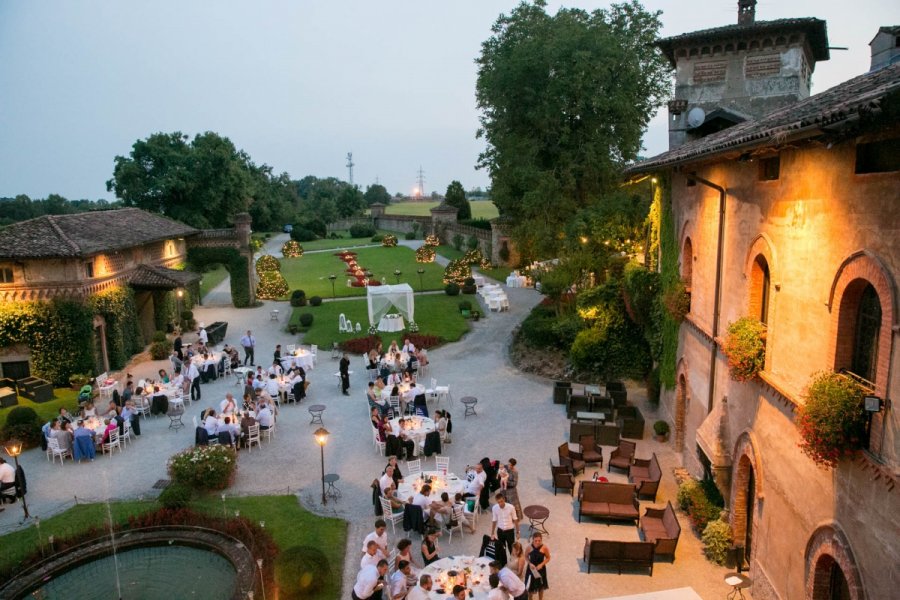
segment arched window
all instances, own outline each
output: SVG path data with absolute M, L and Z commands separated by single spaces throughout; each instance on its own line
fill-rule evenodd
M 860 296 L 856 317 L 856 325 L 852 358 L 850 368 L 853 373 L 871 382 L 875 381 L 876 374 L 879 334 L 881 328 L 882 312 L 880 300 L 874 286 L 867 283 Z
M 755 259 L 751 268 L 750 287 L 750 315 L 757 318 L 764 324 L 768 325 L 769 315 L 771 282 L 769 265 L 764 256 L 760 254 Z
M 693 255 L 692 242 L 690 237 L 685 237 L 683 245 L 681 260 L 681 277 L 685 287 L 686 292 L 688 296 L 688 312 L 690 312 L 690 301 L 692 293 L 692 277 Z

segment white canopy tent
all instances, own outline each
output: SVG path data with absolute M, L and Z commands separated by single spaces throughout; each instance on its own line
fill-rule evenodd
M 414 300 L 413 291 L 409 284 L 404 283 L 396 285 L 368 286 L 367 288 L 368 313 L 370 325 L 377 326 L 383 316 L 389 313 L 392 307 L 396 308 L 397 312 L 402 315 L 407 322 L 414 321 Z

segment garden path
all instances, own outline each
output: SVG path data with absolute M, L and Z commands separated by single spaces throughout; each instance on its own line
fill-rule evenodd
M 581 558 L 584 538 L 638 540 L 637 528 L 627 525 L 608 525 L 595 521 L 576 524 L 577 508 L 571 497 L 563 492 L 555 496 L 550 486 L 548 462 L 568 433 L 563 408 L 551 404 L 551 382 L 517 371 L 507 358 L 511 333 L 542 297 L 532 289 L 507 289 L 511 308 L 508 312 L 486 314 L 461 341 L 432 351 L 429 377 L 450 388 L 455 401 L 450 409 L 454 416 L 453 443 L 444 448 L 455 474 L 486 456 L 504 461 L 515 456 L 520 472 L 519 494 L 523 505 L 540 504 L 551 509 L 546 542 L 554 557 L 549 567 L 550 600 L 581 600 L 691 586 L 704 598 L 722 598 L 730 589 L 722 583 L 726 571 L 705 561 L 700 545 L 684 518 L 676 563 L 657 562 L 652 578 L 639 573 L 618 575 L 608 570 L 587 574 Z M 337 386 L 337 364 L 325 352 L 310 375 L 309 400 L 298 406 L 282 406 L 275 438 L 257 451 L 240 453 L 238 472 L 228 494 L 296 493 L 303 504 L 318 513 L 348 520 L 348 545 L 344 567 L 344 597 L 348 597 L 358 566 L 361 540 L 373 525 L 370 483 L 380 474 L 386 461 L 374 450 L 365 394 L 366 380 L 361 357 L 352 357 L 351 396 L 343 397 Z M 40 450 L 29 450 L 20 458 L 29 480 L 29 502 L 33 514 L 45 518 L 71 505 L 74 496 L 87 501 L 155 495 L 154 483 L 166 477 L 166 458 L 193 444 L 192 419 L 208 406 L 217 406 L 227 392 L 238 393 L 232 378 L 203 385 L 203 400 L 187 407 L 184 430 L 169 430 L 167 417 L 153 417 L 142 421 L 143 435 L 123 453 L 82 464 L 51 465 Z M 228 306 L 198 306 L 194 317 L 207 323 L 221 320 L 230 323 L 225 342 L 234 345 L 247 328 L 257 336 L 257 364 L 267 364 L 276 343 L 287 343 L 291 338 L 284 330 L 286 319 L 270 320 L 273 307 L 288 315 L 289 303 L 265 301 L 258 308 L 238 309 Z M 324 507 L 320 505 L 320 454 L 314 441 L 307 406 L 314 403 L 325 404 L 324 425 L 332 432 L 324 453 L 326 472 L 339 474 L 343 498 Z M 638 444 L 638 456 L 645 457 L 656 451 L 665 475 L 655 507 L 675 498 L 675 484 L 670 472 L 677 464 L 670 446 L 646 439 Z M 477 535 L 454 536 L 452 544 L 443 536 L 440 542 L 442 555 L 476 554 L 483 534 L 490 532 L 489 515 L 480 516 Z M 148 361 L 128 367 L 136 378 L 154 375 L 159 368 L 169 368 L 168 361 Z M 630 401 L 642 405 L 649 425 L 657 417 L 646 403 L 643 389 L 629 386 Z M 0 513 L 0 533 L 15 527 L 21 513 L 13 506 Z M 460 397 L 478 397 L 477 415 L 464 420 Z M 625 481 L 625 475 L 603 473 L 613 481 Z M 388 530 L 392 545 L 402 537 Z

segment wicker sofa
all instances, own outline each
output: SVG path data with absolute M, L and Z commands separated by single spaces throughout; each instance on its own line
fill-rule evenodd
M 644 515 L 640 521 L 640 529 L 643 541 L 655 544 L 655 555 L 671 555 L 673 561 L 681 529 L 671 502 L 667 502 L 667 506 L 663 509 L 647 508 Z
M 590 481 L 582 481 L 578 493 L 579 506 L 578 521 L 581 522 L 582 515 L 614 520 L 638 521 L 640 517 L 639 508 L 639 503 L 635 496 L 633 485 Z
M 656 454 L 654 452 L 650 459 L 639 459 L 635 458 L 629 468 L 629 479 L 635 486 L 635 491 L 639 497 L 646 496 L 655 501 L 661 478 L 661 471 Z
M 616 423 L 621 429 L 621 437 L 632 439 L 643 439 L 644 435 L 644 419 L 637 406 L 622 406 L 617 409 L 616 416 Z
M 607 565 L 614 565 L 620 575 L 623 566 L 630 567 L 647 568 L 651 577 L 653 572 L 654 544 L 647 542 L 632 542 L 605 540 L 591 540 L 585 539 L 583 558 L 590 574 L 592 564 Z

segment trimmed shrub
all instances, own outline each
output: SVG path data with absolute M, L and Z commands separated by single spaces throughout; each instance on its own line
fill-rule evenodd
M 301 307 L 307 305 L 307 300 L 306 295 L 304 290 L 298 290 L 293 291 L 290 298 L 290 305 L 294 307 Z
M 459 295 L 460 291 L 460 287 L 455 283 L 446 283 L 445 289 L 445 293 L 449 296 L 455 296 Z
M 471 276 L 471 267 L 462 257 L 461 259 L 453 260 L 449 262 L 444 271 L 443 280 L 444 283 L 454 283 L 461 286 L 464 283 L 465 279 Z
M 234 449 L 226 446 L 196 446 L 174 455 L 168 462 L 168 471 L 172 481 L 195 489 L 212 490 L 218 490 L 225 489 L 230 484 L 237 467 L 237 457 Z
M 301 257 L 303 253 L 303 249 L 301 245 L 295 240 L 289 240 L 282 245 L 281 251 L 284 257 L 289 258 L 297 258 Z
M 371 237 L 371 242 L 376 243 L 380 243 L 384 239 L 384 235 L 378 234 Z
M 678 487 L 677 500 L 679 505 L 690 517 L 692 523 L 697 530 L 702 532 L 710 521 L 719 519 L 724 502 L 713 481 L 709 480 L 697 481 L 689 478 Z
M 171 509 L 178 509 L 183 508 L 189 505 L 193 498 L 193 489 L 189 486 L 178 483 L 171 483 L 159 495 L 158 500 L 163 507 Z
M 317 238 L 317 234 L 313 231 L 299 224 L 295 224 L 290 234 L 292 241 L 297 242 L 308 242 L 313 241 Z
M 382 247 L 396 247 L 398 242 L 397 237 L 391 234 L 388 234 L 383 237 L 382 242 Z
M 466 245 L 469 250 L 474 250 L 478 248 L 479 242 L 478 238 L 471 234 L 466 241 Z
M 455 250 L 460 251 L 462 248 L 464 241 L 464 237 L 460 234 L 457 233 L 452 237 L 451 242 L 452 245 Z
M 162 331 L 155 331 L 152 337 L 152 342 L 167 342 L 166 332 Z
M 24 406 L 19 406 L 11 409 L 7 417 L 7 421 L 0 435 L 3 441 L 14 438 L 20 440 L 23 444 L 23 448 L 32 448 L 40 445 L 43 435 L 41 431 L 42 422 L 37 414 L 32 408 Z
M 259 275 L 261 275 L 265 272 L 280 271 L 280 261 L 272 255 L 262 255 L 256 262 L 256 270 Z
M 304 313 L 299 316 L 300 325 L 307 328 L 311 326 L 315 317 L 310 313 Z
M 429 245 L 424 245 L 419 247 L 415 252 L 416 261 L 420 263 L 430 263 L 434 262 L 436 253 L 434 247 Z
M 170 353 L 170 346 L 168 342 L 153 342 L 150 346 L 149 351 L 150 355 L 153 360 L 162 360 L 168 357 Z
M 288 283 L 280 271 L 265 271 L 259 274 L 259 284 L 257 288 L 257 296 L 261 299 L 279 299 L 287 295 L 289 288 Z
M 186 310 L 181 312 L 181 325 L 183 330 L 191 330 L 195 328 L 196 323 L 193 312 L 189 310 Z
M 309 304 L 314 307 L 319 307 L 322 303 L 322 298 L 319 296 L 312 296 L 309 300 Z
M 731 547 L 733 539 L 733 533 L 729 523 L 718 519 L 710 521 L 703 530 L 701 538 L 704 546 L 704 553 L 709 560 L 724 567 L 728 551 Z
M 350 238 L 369 238 L 375 235 L 376 233 L 375 227 L 371 224 L 365 223 L 355 223 L 349 229 Z
M 11 409 L 7 416 L 6 426 L 13 426 L 35 422 L 41 420 L 33 408 L 25 406 L 18 406 Z
M 416 238 L 416 233 L 414 232 L 407 232 L 404 236 L 406 240 L 415 240 Z
M 463 294 L 471 295 L 477 293 L 477 287 L 474 278 L 468 276 L 464 281 L 461 289 Z
M 301 600 L 317 593 L 323 589 L 331 577 L 331 571 L 329 561 L 320 549 L 310 546 L 296 546 L 280 552 L 275 561 L 275 577 L 280 597 L 286 600 Z

